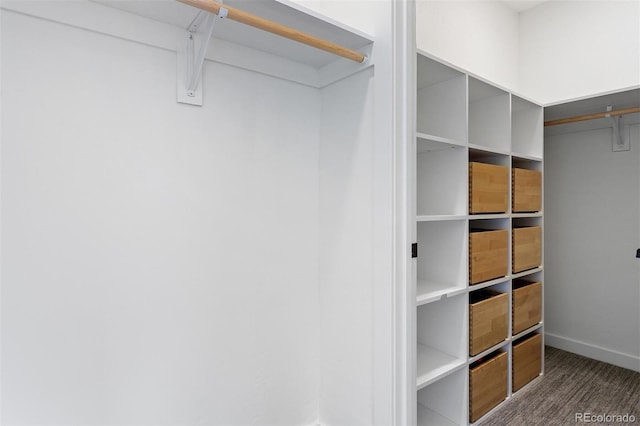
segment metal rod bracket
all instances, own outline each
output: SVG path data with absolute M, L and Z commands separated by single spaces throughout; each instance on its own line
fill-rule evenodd
M 188 27 L 186 33 L 186 43 L 183 42 L 183 48 L 178 53 L 178 67 L 177 100 L 180 103 L 184 103 L 201 106 L 203 104 L 202 97 L 202 86 L 201 79 L 204 63 L 215 25 L 217 20 L 226 18 L 228 14 L 228 10 L 221 7 L 218 14 L 204 12 L 200 12 Z M 196 57 L 196 40 L 201 38 L 199 49 Z
M 629 151 L 630 149 L 629 127 L 626 125 L 626 129 L 623 123 L 622 116 L 611 116 L 611 114 L 604 114 L 611 122 L 612 128 L 612 152 Z M 611 112 L 613 109 L 612 105 L 607 105 L 607 112 Z

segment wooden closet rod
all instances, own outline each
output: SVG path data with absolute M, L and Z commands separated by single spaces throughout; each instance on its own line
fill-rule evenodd
M 640 107 L 633 107 L 615 111 L 611 111 L 596 113 L 562 119 L 552 120 L 544 122 L 544 126 L 551 126 L 571 123 L 590 120 L 594 119 L 603 118 L 609 116 L 616 116 L 623 115 L 640 112 Z
M 257 16 L 241 10 L 210 0 L 176 0 L 183 3 L 218 15 L 221 7 L 228 11 L 227 18 L 231 19 L 292 40 L 317 48 L 354 61 L 362 64 L 367 59 L 366 55 L 320 38 L 310 35 L 294 29 Z

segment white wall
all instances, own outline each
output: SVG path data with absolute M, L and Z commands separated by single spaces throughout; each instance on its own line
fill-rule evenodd
M 395 198 L 396 149 L 405 149 L 404 137 L 397 138 L 396 132 L 408 129 L 399 119 L 393 127 L 389 120 L 398 114 L 397 105 L 406 105 L 406 90 L 396 90 L 393 85 L 406 83 L 406 78 L 397 67 L 405 67 L 406 58 L 402 57 L 410 46 L 405 35 L 413 32 L 402 20 L 413 19 L 412 11 L 398 1 L 362 0 L 354 1 L 332 0 L 296 0 L 295 2 L 375 37 L 371 60 L 375 68 L 323 89 L 323 114 L 320 156 L 320 244 L 321 355 L 320 420 L 323 424 L 362 425 L 389 425 L 395 421 L 402 425 L 407 414 L 404 405 L 394 410 L 394 404 L 406 404 L 405 396 L 397 392 L 406 376 L 401 373 L 394 377 L 394 368 L 405 360 L 394 359 L 394 351 L 405 349 L 394 341 L 396 291 L 403 291 L 404 285 L 395 281 L 393 263 L 394 256 L 404 262 L 408 259 L 403 251 L 396 248 L 394 238 L 407 238 L 404 230 L 394 236 L 393 224 L 398 222 L 396 207 L 405 208 L 406 203 Z
M 518 90 L 518 39 L 519 35 L 518 14 L 498 1 L 450 1 L 416 0 L 416 40 L 418 48 L 439 58 L 511 90 Z
M 640 85 L 640 1 L 560 1 L 552 0 L 520 14 L 519 71 L 519 91 L 545 104 L 578 98 Z
M 417 0 L 417 48 L 482 77 L 545 104 L 554 103 L 632 87 L 640 86 L 640 1 L 572 1 L 552 0 L 517 14 L 499 1 L 455 1 Z
M 373 388 L 371 383 L 373 370 L 373 354 L 371 350 L 373 335 L 373 313 L 372 285 L 374 277 L 371 250 L 373 243 L 373 200 L 372 151 L 369 146 L 374 133 L 371 126 L 362 126 L 362 115 L 371 117 L 372 106 L 370 90 L 373 80 L 373 69 L 323 89 L 323 120 L 320 155 L 320 282 L 319 290 L 321 309 L 321 352 L 320 420 L 323 424 L 364 425 L 373 424 Z M 363 107 L 351 109 L 352 102 Z
M 547 344 L 631 369 L 640 371 L 640 267 L 634 253 L 640 244 L 640 125 L 631 126 L 631 151 L 612 152 L 612 131 L 610 127 L 598 128 L 595 122 L 587 122 L 571 132 L 549 135 L 545 138 L 545 333 Z
M 388 8 L 389 5 L 384 5 L 385 1 L 375 0 L 353 0 L 349 1 L 339 0 L 284 0 L 301 6 L 359 30 L 367 34 L 373 35 L 381 31 L 380 22 L 380 11 Z
M 2 340 L 2 424 L 311 424 L 318 419 L 318 302 L 319 138 L 321 98 L 318 90 L 207 61 L 204 78 L 206 82 L 226 81 L 234 84 L 205 84 L 205 107 L 199 108 L 175 103 L 175 53 L 6 11 L 2 12 Z

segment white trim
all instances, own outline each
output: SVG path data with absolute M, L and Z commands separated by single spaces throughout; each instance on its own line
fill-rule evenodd
M 545 344 L 549 346 L 607 363 L 628 369 L 640 372 L 640 356 L 628 354 L 594 345 L 566 337 L 557 335 L 545 331 Z
M 0 148 L 3 148 L 2 116 L 3 95 L 2 86 L 2 47 L 3 43 L 0 42 Z M 4 364 L 2 362 L 3 344 L 3 334 L 1 331 L 4 330 L 2 322 L 2 315 L 0 315 L 0 366 Z M 3 209 L 2 208 L 2 194 L 0 191 L 0 242 L 4 241 L 3 237 L 2 216 Z M 3 392 L 2 380 L 0 380 L 0 419 L 4 418 L 3 415 L 3 406 L 2 401 L 4 400 L 2 397 Z M 3 282 L 2 278 L 4 274 L 0 273 L 0 314 L 2 311 L 2 306 Z M 1 28 L 2 16 L 4 13 L 0 7 L 0 34 L 2 34 Z M 2 162 L 0 161 L 0 189 L 2 186 L 2 170 L 1 166 Z M 2 250 L 3 244 L 0 244 L 0 260 L 5 259 L 2 255 Z M 0 160 L 2 159 L 2 149 L 0 149 Z M 2 261 L 0 261 L 0 272 L 2 269 Z
M 417 228 L 415 218 L 415 194 L 416 118 L 416 99 L 415 2 L 408 0 L 393 1 L 393 87 L 395 104 L 393 108 L 394 134 L 394 178 L 395 184 L 394 193 L 394 242 L 394 319 L 393 330 L 394 334 L 393 399 L 393 425 L 415 425 L 417 420 L 416 363 L 416 293 L 417 259 L 412 259 L 410 247 L 412 243 L 417 241 Z

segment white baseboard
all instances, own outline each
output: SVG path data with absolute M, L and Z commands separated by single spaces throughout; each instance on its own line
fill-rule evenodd
M 546 332 L 545 335 L 545 344 L 549 346 L 590 358 L 632 370 L 640 372 L 640 356 L 623 353 L 594 345 Z

